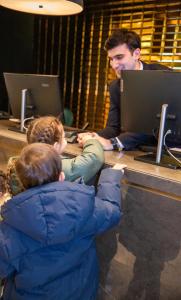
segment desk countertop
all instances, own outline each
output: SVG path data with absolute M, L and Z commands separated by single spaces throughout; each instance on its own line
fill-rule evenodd
M 177 185 L 177 194 L 181 195 L 181 169 L 175 170 L 166 168 L 155 165 L 145 163 L 134 160 L 134 156 L 140 154 L 140 151 L 131 151 L 123 152 L 119 153 L 114 151 L 105 151 L 105 163 L 108 165 L 112 165 L 116 163 L 122 163 L 127 165 L 126 172 L 125 170 L 126 179 L 139 185 L 141 181 L 152 189 L 152 186 L 157 189 L 161 189 L 169 193 L 171 188 L 170 185 Z M 0 121 L 0 138 L 3 138 L 18 141 L 21 143 L 26 143 L 26 135 L 24 134 L 8 130 L 8 122 L 3 120 L 4 121 Z M 77 155 L 81 153 L 81 148 L 78 147 L 78 144 L 68 144 L 65 153 L 69 155 L 73 156 Z M 153 183 L 153 177 L 158 182 Z

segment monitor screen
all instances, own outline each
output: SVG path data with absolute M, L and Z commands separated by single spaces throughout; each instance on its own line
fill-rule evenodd
M 59 80 L 59 76 L 55 75 L 29 74 L 8 73 L 4 73 L 5 82 L 7 90 L 9 101 L 10 106 L 13 117 L 19 119 L 21 118 L 21 104 L 22 90 L 27 90 L 26 94 L 25 117 L 38 116 L 53 115 L 59 117 L 63 122 L 63 102 L 61 97 L 61 93 Z
M 143 133 L 154 135 L 157 134 L 159 127 L 162 104 L 168 104 L 165 128 L 165 132 L 169 129 L 173 132 L 168 135 L 168 140 L 174 145 L 181 145 L 181 72 L 170 71 L 147 70 L 143 71 L 123 71 L 120 85 L 121 91 L 121 131 Z

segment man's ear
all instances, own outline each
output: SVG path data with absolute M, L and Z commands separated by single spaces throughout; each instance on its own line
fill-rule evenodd
M 63 182 L 65 179 L 65 175 L 63 171 L 62 171 L 59 176 L 59 181 Z
M 136 48 L 133 53 L 133 55 L 135 59 L 139 59 L 140 57 L 141 52 L 140 48 Z

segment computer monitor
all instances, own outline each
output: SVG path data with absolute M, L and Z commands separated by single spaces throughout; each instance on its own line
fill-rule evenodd
M 166 119 L 165 118 L 164 135 L 170 128 L 171 134 L 167 135 L 167 141 L 174 146 L 181 146 L 181 72 L 160 70 L 131 71 L 123 71 L 120 85 L 121 91 L 121 130 L 128 132 L 144 133 L 152 135 L 157 135 L 160 125 L 160 117 L 163 104 L 167 104 Z
M 27 74 L 11 73 L 4 73 L 5 82 L 7 90 L 9 101 L 10 106 L 13 117 L 21 120 L 33 116 L 33 117 L 49 115 L 53 115 L 60 118 L 63 122 L 63 103 L 61 95 L 60 84 L 58 75 Z

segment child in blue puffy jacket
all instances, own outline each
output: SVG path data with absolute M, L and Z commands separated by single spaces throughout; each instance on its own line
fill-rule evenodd
M 2 206 L 0 228 L 0 278 L 5 280 L 3 295 L 3 300 L 92 300 L 96 298 L 98 286 L 98 268 L 95 244 L 95 236 L 103 232 L 118 223 L 121 217 L 120 204 L 120 182 L 123 172 L 121 171 L 122 165 L 116 168 L 105 169 L 101 172 L 96 195 L 94 187 L 64 181 L 60 157 L 52 145 L 35 143 L 24 147 L 16 163 L 16 171 L 24 187 L 25 191 L 13 197 Z

